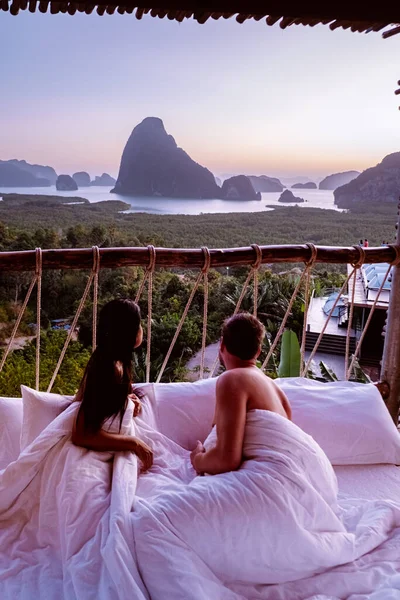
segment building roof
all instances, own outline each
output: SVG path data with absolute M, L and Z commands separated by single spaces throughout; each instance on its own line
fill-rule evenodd
M 384 37 L 400 33 L 400 4 L 386 0 L 382 2 L 360 3 L 353 0 L 332 2 L 328 0 L 317 2 L 313 0 L 298 2 L 283 0 L 267 1 L 251 0 L 170 0 L 153 4 L 149 2 L 138 4 L 129 0 L 112 0 L 77 2 L 70 0 L 63 1 L 35 0 L 0 0 L 0 10 L 9 11 L 14 15 L 23 10 L 57 13 L 67 13 L 72 15 L 76 12 L 91 13 L 96 10 L 99 15 L 118 13 L 135 13 L 136 18 L 140 19 L 145 15 L 179 21 L 192 18 L 202 24 L 209 19 L 229 18 L 235 16 L 239 24 L 249 19 L 264 21 L 268 26 L 278 23 L 282 29 L 292 25 L 303 25 L 314 26 L 318 24 L 329 25 L 332 30 L 339 28 L 348 29 L 354 32 L 380 31 L 392 25 L 398 25 L 384 33 Z
M 329 314 L 339 294 L 336 292 L 334 292 L 330 294 L 330 295 L 326 300 L 326 301 L 323 306 L 323 312 L 327 315 Z M 331 316 L 336 317 L 340 316 L 341 308 L 342 307 L 346 306 L 346 305 L 343 298 L 340 298 L 336 305 L 336 306 Z
M 388 269 L 388 264 L 384 263 L 378 263 L 376 264 L 367 264 L 363 265 L 357 275 L 355 290 L 355 300 L 354 305 L 360 307 L 369 308 L 373 305 Z M 392 273 L 390 273 L 383 287 L 375 308 L 387 309 L 389 301 L 391 285 Z M 350 278 L 348 286 L 348 295 L 349 301 L 352 297 L 353 278 Z M 352 267 L 348 265 L 348 272 L 352 271 Z
M 364 265 L 362 268 L 366 290 L 379 290 L 385 278 L 386 273 L 388 268 L 388 264 L 376 264 L 374 265 Z M 391 290 L 391 273 L 386 280 L 383 286 L 383 290 Z

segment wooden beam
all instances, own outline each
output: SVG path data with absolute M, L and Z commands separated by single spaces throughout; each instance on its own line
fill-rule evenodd
M 60 269 L 64 270 L 77 269 L 91 270 L 93 262 L 93 253 L 92 248 L 86 249 L 69 249 L 43 250 L 43 270 Z M 100 248 L 100 268 L 113 268 L 133 266 L 147 267 L 149 260 L 149 252 L 147 247 L 124 247 L 120 248 Z M 204 263 L 204 255 L 201 249 L 156 248 L 156 266 L 164 268 L 201 268 Z M 263 264 L 290 262 L 297 263 L 302 263 L 310 259 L 310 248 L 306 245 L 272 245 L 270 246 L 261 246 Z M 255 260 L 255 251 L 250 247 L 224 249 L 211 249 L 211 267 L 217 268 L 231 266 L 251 265 Z M 360 255 L 355 247 L 335 247 L 317 246 L 317 263 L 336 264 L 344 264 L 356 262 Z M 0 253 L 0 271 L 31 271 L 35 269 L 35 259 L 36 253 L 33 251 L 5 252 Z M 376 248 L 365 248 L 366 262 L 371 264 L 383 262 L 390 263 L 396 258 L 396 251 L 391 246 L 381 246 Z
M 397 265 L 393 270 L 389 305 L 387 319 L 381 374 L 381 381 L 386 382 L 389 386 L 390 392 L 387 401 L 387 407 L 397 427 L 399 413 L 400 401 L 400 265 Z M 400 203 L 398 209 L 397 237 L 396 244 L 400 244 Z

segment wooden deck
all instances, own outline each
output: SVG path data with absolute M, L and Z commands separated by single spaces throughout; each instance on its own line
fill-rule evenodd
M 314 333 L 320 333 L 325 325 L 328 316 L 323 312 L 323 307 L 329 296 L 325 297 L 313 297 L 309 309 L 307 317 L 307 331 Z M 329 335 L 333 335 L 341 337 L 345 337 L 347 334 L 347 327 L 338 327 L 338 317 L 332 317 L 328 323 L 325 333 Z M 352 335 L 356 334 L 352 329 Z

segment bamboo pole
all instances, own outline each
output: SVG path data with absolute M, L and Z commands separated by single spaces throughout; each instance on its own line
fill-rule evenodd
M 387 322 L 382 363 L 381 376 L 381 381 L 386 382 L 389 386 L 389 395 L 386 401 L 388 409 L 396 425 L 398 421 L 400 402 L 400 265 L 393 267 L 391 285 L 390 298 L 387 316 Z M 398 206 L 398 216 L 396 245 L 400 244 L 400 203 Z
M 82 269 L 91 270 L 93 262 L 93 252 L 91 248 L 86 249 L 68 249 L 42 250 L 43 264 L 43 270 L 56 269 L 68 270 L 75 269 Z M 120 248 L 100 248 L 101 269 L 134 266 L 147 267 L 149 262 L 149 253 L 147 247 L 124 247 Z M 204 263 L 204 252 L 200 249 L 156 248 L 157 267 L 166 268 L 201 268 Z M 260 264 L 267 264 L 287 262 L 298 263 L 304 263 L 310 260 L 311 255 L 310 246 L 305 245 L 281 245 L 261 246 L 262 259 Z M 210 249 L 211 268 L 250 265 L 254 264 L 254 249 L 250 246 L 241 248 L 215 249 Z M 359 251 L 354 247 L 339 247 L 317 246 L 316 263 L 337 264 L 351 264 L 359 260 Z M 36 251 L 8 252 L 0 252 L 0 271 L 34 271 L 36 264 Z M 365 249 L 365 262 L 371 264 L 384 262 L 391 263 L 397 257 L 394 249 L 388 246 Z

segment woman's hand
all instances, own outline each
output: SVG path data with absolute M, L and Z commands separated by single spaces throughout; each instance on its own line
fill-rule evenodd
M 140 440 L 136 438 L 134 444 L 133 451 L 138 457 L 142 464 L 142 471 L 146 471 L 152 467 L 153 463 L 153 452 L 147 444 Z
M 202 473 L 196 466 L 196 457 L 206 452 L 206 450 L 203 445 L 200 441 L 197 441 L 196 447 L 194 449 L 191 453 L 190 455 L 191 463 L 193 467 L 198 474 L 199 475 L 203 475 L 203 471 Z
M 133 416 L 136 417 L 141 413 L 142 408 L 142 404 L 139 398 L 133 393 L 129 395 L 129 399 L 134 403 L 134 411 Z

